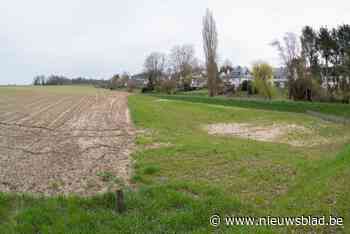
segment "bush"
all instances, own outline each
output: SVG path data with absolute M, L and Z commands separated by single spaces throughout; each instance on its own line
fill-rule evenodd
M 265 82 L 261 79 L 255 79 L 253 85 L 256 90 L 257 90 L 258 94 L 262 95 L 262 96 L 271 100 L 275 95 L 276 97 L 276 90 L 272 83 L 268 82 Z
M 321 87 L 321 86 L 317 81 L 313 79 L 311 82 L 311 100 L 314 101 L 325 102 L 329 102 L 330 100 L 330 98 L 325 89 Z
M 223 94 L 227 96 L 232 96 L 234 95 L 236 90 L 235 89 L 235 85 L 227 84 L 225 84 Z
M 153 92 L 154 89 L 148 86 L 144 87 L 141 89 L 142 94 L 143 93 L 146 93 Z
M 346 92 L 347 93 L 343 92 L 342 101 L 344 103 L 349 104 L 350 102 L 350 91 Z
M 290 86 L 291 95 L 294 99 L 295 100 L 307 100 L 311 101 L 312 97 L 312 91 L 313 87 L 312 80 L 309 78 L 299 78 L 294 81 L 290 83 L 291 88 Z
M 127 85 L 127 91 L 129 92 L 133 92 L 136 87 L 136 84 L 134 80 L 128 80 Z
M 183 90 L 185 91 L 189 91 L 193 90 L 191 86 L 192 78 L 191 76 L 186 76 L 184 80 L 183 81 Z
M 248 81 L 246 80 L 244 80 L 241 85 L 240 89 L 242 90 L 240 91 L 248 91 Z
M 161 82 L 160 89 L 161 92 L 164 92 L 168 94 L 174 94 L 176 90 L 176 81 L 174 80 L 165 80 Z
M 258 91 L 255 86 L 254 86 L 252 81 L 247 81 L 247 91 L 248 95 L 254 95 L 258 93 Z
M 257 89 L 259 94 L 263 95 L 265 98 L 272 99 L 272 97 L 276 95 L 276 91 L 273 85 L 273 72 L 272 68 L 269 64 L 262 62 L 263 63 L 258 63 L 254 64 L 253 69 L 254 83 L 253 83 L 255 88 Z

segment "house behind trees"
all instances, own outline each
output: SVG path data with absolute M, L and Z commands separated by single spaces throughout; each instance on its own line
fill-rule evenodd
M 227 84 L 232 85 L 237 89 L 245 82 L 252 81 L 254 78 L 251 71 L 248 67 L 244 66 L 237 66 L 230 69 L 225 70 L 227 71 L 222 71 L 219 76 L 219 78 Z M 283 88 L 286 87 L 287 83 L 287 76 L 286 69 L 282 67 L 278 68 L 273 68 L 273 81 L 275 86 Z

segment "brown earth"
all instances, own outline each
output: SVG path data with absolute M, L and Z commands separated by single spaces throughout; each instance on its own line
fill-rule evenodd
M 220 123 L 208 125 L 204 127 L 210 135 L 230 135 L 253 140 L 269 142 L 285 143 L 294 146 L 311 146 L 320 144 L 325 142 L 327 140 L 313 132 L 309 129 L 303 126 L 294 124 L 274 124 L 266 126 L 261 126 L 253 124 L 243 123 Z M 300 138 L 303 135 L 313 136 L 313 141 L 310 141 L 310 139 Z M 294 134 L 298 133 L 298 135 Z
M 120 179 L 128 183 L 130 176 L 131 160 L 129 155 L 133 147 L 135 131 L 130 120 L 127 104 L 127 93 L 105 91 L 107 90 L 97 90 L 86 94 L 65 95 L 35 92 L 29 94 L 21 93 L 15 94 L 15 98 L 11 96 L 2 96 L 0 104 L 0 191 L 13 192 L 27 192 L 47 195 L 66 194 L 91 195 L 105 191 L 111 186 L 111 182 L 101 178 L 100 174 L 107 174 Z

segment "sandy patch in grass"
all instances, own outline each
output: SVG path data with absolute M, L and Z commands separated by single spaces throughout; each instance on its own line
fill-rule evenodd
M 156 99 L 155 102 L 169 102 L 173 100 L 163 99 Z
M 214 135 L 229 135 L 234 136 L 260 141 L 271 142 L 286 143 L 295 146 L 311 146 L 315 145 L 320 144 L 326 140 L 312 131 L 312 130 L 300 125 L 294 124 L 283 124 L 261 125 L 242 123 L 219 123 L 205 126 L 205 128 L 209 134 Z M 313 137 L 312 142 L 305 138 L 309 135 Z

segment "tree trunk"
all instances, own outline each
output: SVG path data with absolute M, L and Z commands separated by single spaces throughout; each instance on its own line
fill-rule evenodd
M 208 65 L 207 70 L 208 80 L 208 84 L 209 96 L 212 97 L 216 96 L 217 94 L 216 79 L 215 64 L 212 63 Z

